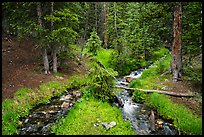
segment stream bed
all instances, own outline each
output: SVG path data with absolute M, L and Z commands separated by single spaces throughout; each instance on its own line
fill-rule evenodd
M 114 103 L 115 105 L 121 109 L 124 120 L 128 120 L 131 122 L 131 126 L 134 131 L 136 131 L 137 135 L 177 135 L 179 134 L 177 130 L 175 128 L 172 123 L 174 121 L 169 121 L 165 120 L 154 111 L 154 118 L 155 122 L 153 123 L 155 127 L 155 130 L 152 130 L 151 127 L 150 115 L 151 113 L 151 108 L 147 107 L 146 105 L 133 102 L 132 97 L 128 91 L 124 89 L 120 89 L 120 93 L 117 96 L 117 97 L 120 101 L 121 104 L 117 103 Z M 136 79 L 140 77 L 145 69 L 139 69 L 139 70 L 131 72 L 131 74 L 123 77 L 118 77 L 116 78 L 116 82 L 117 86 L 119 86 L 128 87 L 130 80 L 128 79 Z
M 18 129 L 19 131 L 19 135 L 48 135 L 52 134 L 50 130 L 50 129 L 52 125 L 56 120 L 61 118 L 66 115 L 75 103 L 79 100 L 82 95 L 82 93 L 78 91 L 66 91 L 64 92 L 63 92 L 62 96 L 52 98 L 51 101 L 44 105 L 40 105 L 36 107 L 31 110 L 28 117 L 21 118 Z

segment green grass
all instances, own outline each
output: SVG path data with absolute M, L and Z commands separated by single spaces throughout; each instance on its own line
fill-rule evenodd
M 180 104 L 176 104 L 171 102 L 171 101 L 167 95 L 157 94 L 158 93 L 154 93 L 150 95 L 150 98 L 149 103 L 154 107 L 158 109 L 159 113 L 165 117 L 165 118 L 169 118 L 174 119 L 174 125 L 182 131 L 187 134 L 192 135 L 202 135 L 202 118 L 195 115 L 188 109 L 184 106 Z
M 40 85 L 39 88 L 34 89 L 26 88 L 22 88 L 18 90 L 15 94 L 13 99 L 5 99 L 2 103 L 2 134 L 5 135 L 9 135 L 18 134 L 17 128 L 20 116 L 21 117 L 23 117 L 28 115 L 30 110 L 34 107 L 40 104 L 44 104 L 48 102 L 52 97 L 56 96 L 60 96 L 66 89 L 70 89 L 80 87 L 86 84 L 86 79 L 80 76 L 79 76 L 68 79 L 62 82 L 57 81 L 53 81 Z
M 146 104 L 157 109 L 160 114 L 165 118 L 174 120 L 174 125 L 186 134 L 193 135 L 201 135 L 202 133 L 202 118 L 199 117 L 195 115 L 188 109 L 183 105 L 179 104 L 176 104 L 171 101 L 167 95 L 165 95 L 154 93 L 146 94 L 148 93 L 141 93 L 141 91 L 134 91 L 133 94 L 133 99 L 137 102 L 141 102 Z M 159 89 L 163 86 L 158 83 L 157 79 L 161 81 L 164 81 L 164 79 L 170 79 L 171 75 L 170 74 L 162 76 L 160 75 L 164 72 L 170 68 L 170 61 L 171 57 L 169 54 L 164 60 L 160 61 L 156 61 L 152 67 L 146 70 L 144 70 L 142 76 L 138 79 L 131 81 L 130 86 L 130 87 L 134 88 L 153 89 Z
M 162 80 L 166 78 L 169 78 L 170 75 L 166 75 L 162 77 L 160 75 L 164 72 L 169 69 L 170 65 L 171 56 L 169 55 L 167 55 L 163 60 L 157 61 L 154 63 L 152 67 L 145 70 L 143 72 L 142 76 L 138 79 L 132 80 L 129 86 L 130 87 L 134 88 L 134 87 L 146 89 L 159 89 L 163 86 L 158 83 L 157 83 L 156 79 L 158 79 Z
M 106 68 L 110 68 L 110 64 L 109 61 L 111 57 L 111 54 L 115 51 L 112 49 L 105 49 L 101 48 L 97 53 L 97 58 Z
M 52 132 L 56 134 L 57 135 L 135 135 L 135 132 L 131 129 L 130 124 L 129 122 L 123 120 L 121 113 L 121 111 L 115 106 L 111 106 L 109 103 L 100 101 L 89 97 L 89 99 L 87 100 L 83 98 L 82 97 L 81 102 L 77 102 L 75 105 L 64 119 L 60 119 L 52 128 Z M 111 129 L 107 130 L 100 124 L 104 122 L 110 123 L 111 121 L 115 121 L 117 125 Z M 94 126 L 94 122 L 95 123 L 98 122 L 99 126 Z

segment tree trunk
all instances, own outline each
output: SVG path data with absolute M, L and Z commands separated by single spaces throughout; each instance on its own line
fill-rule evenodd
M 52 48 L 52 52 L 53 66 L 53 72 L 56 73 L 57 71 L 57 58 L 56 54 L 57 50 L 56 46 L 52 44 L 51 46 Z M 51 15 L 53 14 L 54 8 L 53 10 L 54 6 L 54 2 L 51 2 Z M 53 22 L 51 19 L 51 31 L 53 31 L 54 25 L 53 26 Z
M 116 36 L 118 36 L 117 29 L 117 11 L 116 4 L 118 3 L 114 2 L 114 26 L 116 34 Z
M 56 51 L 57 51 L 55 46 L 54 45 L 52 49 L 53 63 L 53 72 L 56 73 L 57 71 L 57 60 Z
M 105 1 L 103 7 L 104 5 L 104 48 L 107 48 L 107 22 L 106 19 L 107 21 L 106 12 L 106 6 L 107 8 L 106 3 Z
M 49 64 L 47 55 L 47 51 L 45 47 L 42 47 L 42 53 L 44 66 L 45 74 L 49 74 L 50 73 L 49 70 Z M 41 20 L 42 15 L 42 11 L 41 4 L 40 2 L 37 2 L 37 8 L 38 22 L 41 27 L 43 27 L 42 22 L 42 18 Z
M 48 60 L 47 51 L 45 47 L 42 47 L 42 53 L 44 65 L 45 74 L 50 74 L 49 69 L 49 64 Z
M 174 38 L 172 46 L 172 58 L 171 62 L 172 76 L 173 81 L 178 81 L 178 80 L 181 76 L 182 63 L 182 59 L 181 44 L 181 31 L 182 27 L 181 27 L 182 11 L 182 6 L 180 1 L 179 3 L 175 10 L 174 15 L 174 21 L 173 28 L 174 34 Z
M 128 90 L 134 90 L 132 91 L 136 90 L 148 93 L 156 93 L 168 95 L 178 97 L 191 97 L 196 96 L 194 94 L 190 94 L 178 93 L 166 91 L 159 90 L 155 90 L 143 89 L 135 88 L 131 88 L 120 86 L 116 86 L 116 88 L 120 88 Z

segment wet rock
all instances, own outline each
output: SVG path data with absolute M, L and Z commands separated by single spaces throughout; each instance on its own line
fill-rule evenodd
M 164 135 L 174 135 L 174 134 L 170 128 L 168 126 L 164 125 Z
M 94 126 L 98 126 L 100 125 L 96 122 L 95 124 L 94 122 Z
M 28 119 L 29 118 L 25 119 L 24 123 L 26 123 L 30 120 Z
M 68 94 L 69 95 L 63 96 L 59 99 L 63 101 L 64 101 L 72 99 L 72 95 Z
M 68 108 L 70 105 L 70 103 L 66 102 L 62 102 L 64 103 L 60 106 L 63 108 Z
M 164 122 L 160 119 L 159 118 L 156 122 L 157 126 L 158 129 L 162 129 L 163 128 L 163 124 Z
M 129 76 L 125 77 L 125 80 L 130 83 L 133 79 L 132 77 L 127 77 Z
M 80 97 L 82 95 L 80 91 L 73 91 L 73 96 L 78 97 Z
M 157 119 L 156 123 L 160 125 L 164 123 L 161 119 Z
M 108 124 L 106 122 L 102 122 L 102 126 L 105 128 L 107 129 L 105 130 L 109 130 L 109 129 L 114 127 L 115 125 L 116 127 L 116 122 L 112 121 Z
M 48 112 L 48 113 L 53 114 L 53 113 L 57 113 L 57 111 L 51 110 L 49 111 Z
M 106 122 L 102 122 L 102 126 L 105 128 L 107 129 L 105 130 L 109 130 L 110 129 L 107 123 Z

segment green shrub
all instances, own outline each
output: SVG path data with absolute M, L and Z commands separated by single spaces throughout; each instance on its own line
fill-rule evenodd
M 113 91 L 115 83 L 114 75 L 115 77 L 117 74 L 117 72 L 110 68 L 105 69 L 105 67 L 96 59 L 92 59 L 92 67 L 89 74 L 90 80 L 89 86 L 93 96 L 104 101 L 111 101 L 113 98 Z
M 89 37 L 87 44 L 86 42 L 86 48 L 87 48 L 89 53 L 95 56 L 96 56 L 98 51 L 101 47 L 101 41 L 95 30 L 94 29 L 91 33 L 90 39 Z
M 137 90 L 133 92 L 133 100 L 138 103 L 144 103 L 146 98 L 147 98 L 147 93 L 139 91 L 138 92 Z

